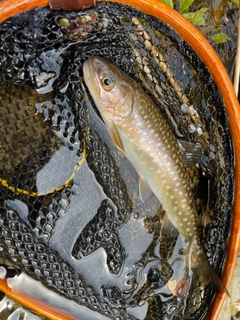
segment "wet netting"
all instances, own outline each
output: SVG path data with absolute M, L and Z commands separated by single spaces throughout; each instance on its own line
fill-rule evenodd
M 178 269 L 184 269 L 184 258 L 177 230 L 173 227 L 167 232 L 161 232 L 161 226 L 165 213 L 158 201 L 153 195 L 143 204 L 138 192 L 138 177 L 130 163 L 113 144 L 104 127 L 83 79 L 82 63 L 90 56 L 100 56 L 109 60 L 138 82 L 158 106 L 178 139 L 192 142 L 201 147 L 202 155 L 196 166 L 187 168 L 199 218 L 199 233 L 209 261 L 219 276 L 224 265 L 226 248 L 230 230 L 233 194 L 233 152 L 223 100 L 207 69 L 201 60 L 173 29 L 164 23 L 133 8 L 121 5 L 101 3 L 94 8 L 79 12 L 51 10 L 47 8 L 41 8 L 23 13 L 7 21 L 0 26 L 0 212 L 0 264 L 25 273 L 59 295 L 74 302 L 77 308 L 97 312 L 99 319 L 204 319 L 215 292 L 213 288 L 197 275 L 188 290 L 181 288 Z M 80 319 L 89 319 L 87 314 Z

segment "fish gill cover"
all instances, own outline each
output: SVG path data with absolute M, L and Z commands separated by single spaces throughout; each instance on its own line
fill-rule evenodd
M 82 64 L 90 56 L 100 56 L 109 60 L 141 84 L 144 89 L 163 113 L 177 138 L 199 144 L 202 149 L 202 156 L 197 165 L 188 169 L 199 217 L 199 232 L 209 261 L 219 276 L 224 263 L 227 242 L 230 230 L 233 195 L 233 152 L 223 100 L 208 71 L 201 60 L 183 40 L 166 24 L 137 10 L 121 5 L 101 3 L 95 8 L 80 12 L 52 11 L 48 8 L 41 8 L 20 14 L 0 25 L 0 125 L 0 159 L 0 246 L 1 252 L 0 263 L 20 270 L 60 295 L 111 319 L 202 319 L 207 312 L 215 291 L 197 276 L 187 292 L 179 280 L 185 270 L 178 231 L 173 227 L 166 233 L 160 231 L 165 213 L 153 195 L 143 204 L 138 193 L 138 177 L 131 165 L 112 143 L 99 117 L 83 80 Z

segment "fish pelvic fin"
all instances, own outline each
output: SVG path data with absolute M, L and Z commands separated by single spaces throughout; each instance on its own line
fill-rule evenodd
M 139 176 L 139 196 L 141 200 L 143 203 L 147 202 L 147 200 L 151 197 L 152 193 L 152 192 L 146 180 L 140 175 Z

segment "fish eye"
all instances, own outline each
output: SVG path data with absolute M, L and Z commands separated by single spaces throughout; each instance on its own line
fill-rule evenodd
M 114 83 L 113 79 L 108 76 L 103 76 L 101 80 L 101 83 L 104 89 L 107 90 L 111 90 L 113 88 L 115 83 Z

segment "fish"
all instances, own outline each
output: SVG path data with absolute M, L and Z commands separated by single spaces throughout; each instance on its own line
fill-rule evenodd
M 208 283 L 212 282 L 215 287 L 222 290 L 229 295 L 227 290 L 209 263 L 200 239 L 198 217 L 194 197 L 190 187 L 189 179 L 183 154 L 180 149 L 178 140 L 167 121 L 154 102 L 143 89 L 140 84 L 130 77 L 109 61 L 97 56 L 90 56 L 83 64 L 83 77 L 92 99 L 102 118 L 115 145 L 119 148 L 132 164 L 139 176 L 139 192 L 142 200 L 146 199 L 151 191 L 157 197 L 166 213 L 166 217 L 163 226 L 167 228 L 170 222 L 176 227 L 186 246 L 185 255 L 186 264 L 190 270 L 195 269 Z

